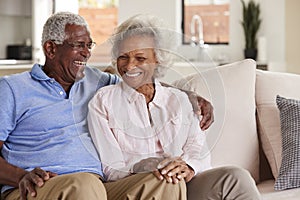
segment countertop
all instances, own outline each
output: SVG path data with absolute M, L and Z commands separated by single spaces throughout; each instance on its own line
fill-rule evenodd
M 33 61 L 31 60 L 23 60 L 7 59 L 0 59 L 0 70 L 11 69 L 30 69 L 32 67 L 33 63 Z

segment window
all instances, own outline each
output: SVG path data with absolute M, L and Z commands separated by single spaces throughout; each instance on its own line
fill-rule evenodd
M 110 37 L 118 23 L 118 0 L 78 0 L 79 4 L 79 14 L 85 18 L 89 25 L 91 31 L 91 35 L 93 39 L 97 44 L 93 51 L 92 56 L 88 62 L 92 63 L 96 65 L 110 62 L 110 47 L 106 40 Z
M 182 27 L 184 36 L 183 41 L 184 44 L 192 44 L 199 43 L 203 42 L 209 44 L 229 44 L 229 0 L 182 0 L 182 20 L 183 18 Z

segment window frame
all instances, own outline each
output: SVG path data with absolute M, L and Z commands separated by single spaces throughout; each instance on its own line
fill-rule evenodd
M 186 0 L 181 0 L 181 23 L 182 39 L 182 44 L 185 45 L 190 45 L 190 42 L 185 41 L 185 38 L 189 38 L 189 39 L 192 37 L 185 34 L 185 28 L 184 30 L 185 24 L 185 5 L 184 1 Z M 230 30 L 228 30 L 228 38 L 228 42 L 205 42 L 204 40 L 205 44 L 212 45 L 229 45 L 230 39 Z M 229 23 L 228 25 L 228 29 L 229 29 Z

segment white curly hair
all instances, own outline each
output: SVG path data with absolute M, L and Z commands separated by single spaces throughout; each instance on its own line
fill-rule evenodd
M 51 40 L 55 42 L 57 44 L 62 44 L 63 42 L 66 38 L 65 30 L 65 26 L 68 24 L 73 24 L 86 27 L 86 28 L 90 33 L 89 27 L 87 23 L 84 18 L 77 14 L 76 14 L 69 12 L 57 12 L 49 17 L 43 27 L 42 40 L 41 42 L 43 46 L 45 42 Z
M 112 55 L 112 62 L 115 67 L 116 61 L 119 55 L 119 49 L 121 42 L 125 39 L 129 37 L 136 36 L 148 36 L 153 37 L 154 41 L 154 51 L 156 58 L 158 62 L 158 66 L 154 73 L 154 78 L 158 78 L 163 76 L 167 68 L 171 66 L 173 62 L 173 58 L 172 58 L 174 50 L 176 46 L 176 42 L 174 40 L 174 30 L 167 29 L 165 25 L 161 19 L 155 16 L 146 14 L 138 14 L 128 19 L 122 23 L 116 28 L 114 33 L 110 39 L 112 46 L 111 57 Z

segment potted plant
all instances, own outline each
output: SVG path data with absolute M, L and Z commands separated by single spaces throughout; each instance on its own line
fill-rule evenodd
M 261 22 L 260 15 L 260 7 L 258 3 L 257 4 L 252 0 L 249 1 L 247 5 L 244 1 L 245 0 L 241 0 L 243 7 L 243 18 L 241 22 L 244 31 L 245 39 L 245 47 L 244 52 L 245 58 L 251 58 L 255 60 L 256 60 L 257 52 L 257 33 L 260 27 Z

